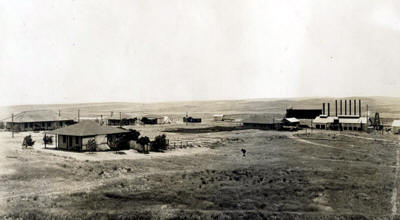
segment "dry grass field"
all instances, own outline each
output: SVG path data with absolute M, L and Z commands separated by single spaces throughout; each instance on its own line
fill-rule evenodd
M 113 152 L 79 153 L 43 149 L 42 141 L 43 133 L 30 133 L 37 142 L 33 148 L 21 149 L 22 138 L 29 133 L 17 133 L 13 139 L 9 132 L 0 132 L 0 216 L 5 218 L 40 219 L 394 219 L 399 218 L 398 171 L 400 165 L 399 137 L 389 134 L 369 134 L 363 133 L 311 131 L 287 132 L 252 130 L 238 130 L 218 132 L 190 133 L 165 132 L 165 129 L 196 127 L 202 128 L 216 124 L 208 120 L 202 125 L 191 125 L 179 124 L 148 126 L 132 126 L 143 134 L 152 137 L 164 132 L 172 143 L 176 143 L 177 149 L 170 150 L 165 153 L 151 153 L 145 156 L 130 149 L 119 155 Z M 241 148 L 247 149 L 246 157 L 242 155 Z M 181 149 L 178 143 L 189 146 Z

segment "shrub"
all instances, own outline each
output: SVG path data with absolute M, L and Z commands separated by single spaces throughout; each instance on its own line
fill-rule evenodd
M 31 135 L 27 135 L 29 136 L 25 136 L 23 142 L 22 146 L 26 147 L 31 146 L 33 146 L 35 142 L 32 138 Z
M 150 141 L 149 137 L 145 136 L 141 137 L 137 140 L 137 143 L 141 144 L 143 146 L 147 145 L 151 142 Z
M 167 150 L 168 143 L 166 137 L 166 135 L 165 134 L 161 134 L 163 135 L 156 136 L 154 141 L 151 142 L 151 150 L 156 151 Z
M 54 137 L 45 135 L 43 138 L 44 145 L 45 144 L 52 144 L 53 143 L 53 139 L 52 138 Z
M 96 141 L 94 140 L 96 139 L 90 139 L 89 141 L 88 139 L 87 146 L 87 150 L 92 152 L 96 151 L 97 145 Z

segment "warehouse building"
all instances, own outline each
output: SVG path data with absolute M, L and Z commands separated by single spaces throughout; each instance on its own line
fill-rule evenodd
M 289 118 L 306 119 L 314 119 L 323 113 L 321 109 L 295 109 L 289 108 L 291 109 L 286 109 L 286 116 L 284 117 Z
M 25 111 L 18 114 L 14 115 L 14 117 L 7 118 L 5 121 L 5 125 L 7 130 L 21 131 L 35 131 L 48 130 L 52 130 L 73 124 L 75 122 L 71 119 L 63 116 L 59 113 L 54 112 L 49 110 L 36 110 L 34 111 Z

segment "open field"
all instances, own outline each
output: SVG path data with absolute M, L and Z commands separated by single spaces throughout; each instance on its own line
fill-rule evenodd
M 57 112 L 61 110 L 62 114 L 76 119 L 77 113 L 77 109 L 80 109 L 81 116 L 92 117 L 108 116 L 112 110 L 115 113 L 122 112 L 133 113 L 142 116 L 147 114 L 166 115 L 175 121 L 180 120 L 180 122 L 187 111 L 192 116 L 205 118 L 209 121 L 213 114 L 224 114 L 229 115 L 234 118 L 246 118 L 250 114 L 259 114 L 269 116 L 274 115 L 278 116 L 284 114 L 286 109 L 290 107 L 297 108 L 321 108 L 321 103 L 326 102 L 331 102 L 332 109 L 331 112 L 334 113 L 334 107 L 333 105 L 335 98 L 324 97 L 326 98 L 302 98 L 280 99 L 259 99 L 237 100 L 203 101 L 170 102 L 158 103 L 124 103 L 126 102 L 68 104 L 36 105 L 27 105 L 0 107 L 0 119 L 10 117 L 12 113 L 17 113 L 22 111 L 48 109 Z M 361 99 L 364 113 L 366 110 L 366 104 L 368 104 L 371 113 L 380 112 L 382 118 L 400 118 L 400 98 L 396 97 L 348 97 L 345 99 Z
M 189 133 L 167 133 L 168 137 L 175 141 L 184 140 L 197 143 L 194 147 L 147 155 L 143 155 L 130 150 L 121 155 L 110 152 L 98 152 L 94 154 L 66 152 L 42 149 L 41 140 L 43 134 L 37 133 L 31 134 L 38 142 L 33 149 L 22 149 L 20 145 L 23 137 L 27 133 L 17 133 L 15 138 L 11 139 L 9 132 L 1 132 L 0 142 L 1 170 L 0 207 L 1 215 L 6 217 L 32 219 L 50 219 L 54 218 L 71 219 L 97 219 L 101 217 L 116 219 L 138 218 L 149 219 L 193 218 L 212 219 L 216 218 L 279 219 L 345 219 L 396 218 L 399 204 L 398 190 L 399 143 L 396 136 L 376 134 L 372 139 L 360 133 L 316 132 L 308 133 L 302 131 L 295 133 L 253 130 L 238 130 L 197 134 Z M 164 130 L 167 125 L 136 127 L 142 133 L 153 137 Z M 241 148 L 247 149 L 246 157 L 242 157 Z

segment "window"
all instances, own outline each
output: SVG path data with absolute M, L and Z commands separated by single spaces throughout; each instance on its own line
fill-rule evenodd
M 66 136 L 62 136 L 63 143 L 66 143 Z
M 79 137 L 75 137 L 75 143 L 78 144 L 79 144 Z
M 24 123 L 24 127 L 27 128 L 28 128 L 28 124 L 26 123 Z
M 51 126 L 51 122 L 47 122 L 47 126 L 50 127 Z

